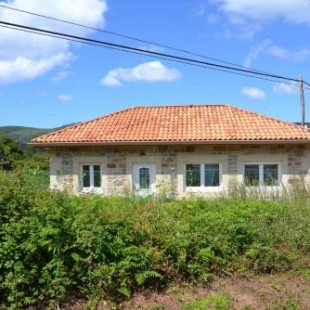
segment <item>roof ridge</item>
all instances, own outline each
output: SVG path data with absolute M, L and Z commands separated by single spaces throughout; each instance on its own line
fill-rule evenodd
M 101 119 L 105 117 L 111 117 L 118 114 L 127 112 L 128 111 L 133 109 L 144 108 L 142 109 L 151 108 L 158 108 L 179 107 L 199 106 L 203 107 L 204 106 L 231 106 L 228 104 L 177 104 L 175 105 L 160 105 L 142 106 L 144 105 L 138 106 L 133 106 L 110 113 L 104 114 L 88 120 L 78 122 L 68 126 L 45 134 L 40 136 L 52 136 L 66 130 L 85 124 Z

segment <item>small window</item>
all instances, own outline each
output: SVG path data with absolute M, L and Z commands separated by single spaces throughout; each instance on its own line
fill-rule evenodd
M 150 189 L 150 169 L 148 168 L 144 168 L 144 167 L 139 169 L 139 185 L 140 189 Z
M 82 168 L 82 174 L 83 188 L 97 188 L 101 187 L 101 169 L 100 165 L 83 165 Z
M 219 164 L 205 164 L 205 186 L 208 187 L 218 187 L 220 184 L 220 177 L 219 168 Z
M 201 165 L 199 164 L 187 164 L 186 167 L 186 186 L 189 187 L 197 187 L 201 186 Z
M 134 164 L 133 167 L 132 182 L 133 188 L 138 194 L 143 196 L 151 194 L 156 191 L 155 190 L 156 174 L 155 169 L 155 165 L 151 164 Z
M 278 185 L 278 165 L 276 164 L 267 164 L 263 165 L 263 181 L 265 186 L 269 186 Z
M 186 164 L 185 167 L 185 183 L 186 187 L 219 187 L 220 185 L 220 165 L 218 164 Z
M 258 186 L 260 182 L 259 181 L 259 165 L 257 164 L 248 164 L 246 165 L 245 166 L 245 182 L 247 186 Z
M 279 165 L 277 164 L 246 164 L 244 167 L 244 174 L 245 182 L 246 186 L 258 186 L 262 185 L 267 186 L 275 186 L 279 185 Z

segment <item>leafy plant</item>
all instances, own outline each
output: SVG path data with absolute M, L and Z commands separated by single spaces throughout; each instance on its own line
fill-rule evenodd
M 226 275 L 236 271 L 254 271 L 258 273 L 271 273 L 284 270 L 304 270 L 308 268 L 310 248 L 309 244 L 310 234 L 310 209 L 306 199 L 294 200 L 260 200 L 237 196 L 210 200 L 195 198 L 179 200 L 148 198 L 140 198 L 135 196 L 115 197 L 102 197 L 97 195 L 81 196 L 74 196 L 61 192 L 50 191 L 39 185 L 37 175 L 22 170 L 9 172 L 0 171 L 0 303 L 4 308 L 43 307 L 47 306 L 56 307 L 67 301 L 69 297 L 81 298 L 94 308 L 100 299 L 108 297 L 117 300 L 130 297 L 133 292 L 146 288 L 162 289 L 176 282 L 203 283 L 209 282 L 213 275 Z M 229 301 L 225 295 L 211 295 L 207 298 L 195 301 L 197 307 L 214 304 L 219 309 L 226 309 Z

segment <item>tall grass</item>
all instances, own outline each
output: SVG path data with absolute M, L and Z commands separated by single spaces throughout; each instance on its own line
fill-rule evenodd
M 302 270 L 309 267 L 310 237 L 310 209 L 308 205 L 309 192 L 304 190 L 300 194 L 300 199 L 259 199 L 237 195 L 232 198 L 225 197 L 209 200 L 198 198 L 178 200 L 141 199 L 133 196 L 124 197 L 74 196 L 64 193 L 50 191 L 38 186 L 29 175 L 0 173 L 0 305 L 13 309 L 33 305 L 54 305 L 65 302 L 70 297 L 81 298 L 93 303 L 103 297 L 116 298 L 128 297 L 133 291 L 147 287 L 161 289 L 176 281 L 207 282 L 215 275 L 228 275 L 233 272 L 246 270 L 258 273 L 270 273 L 286 270 Z

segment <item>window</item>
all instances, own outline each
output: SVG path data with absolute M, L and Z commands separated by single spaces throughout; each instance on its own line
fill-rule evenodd
M 155 191 L 155 165 L 141 164 L 133 165 L 133 189 L 143 195 L 148 194 Z
M 101 169 L 100 165 L 83 165 L 82 168 L 82 184 L 83 188 L 100 188 L 101 186 Z
M 257 186 L 261 185 L 268 186 L 275 186 L 279 185 L 279 165 L 277 164 L 246 164 L 244 167 L 244 174 L 245 184 L 248 186 Z
M 144 168 L 139 168 L 139 185 L 140 189 L 150 189 L 150 169 L 148 168 L 142 167 Z
M 185 183 L 186 187 L 219 187 L 220 185 L 220 166 L 219 164 L 215 164 L 211 163 L 213 164 L 186 164 L 185 167 L 185 177 L 186 181 Z
M 201 185 L 201 165 L 199 164 L 187 164 L 186 167 L 186 186 L 195 187 L 200 187 Z

